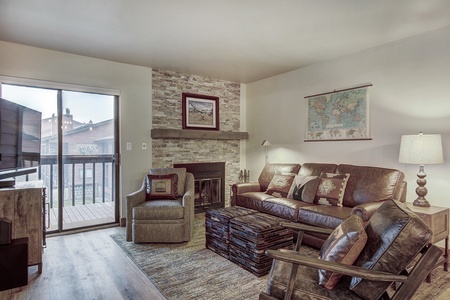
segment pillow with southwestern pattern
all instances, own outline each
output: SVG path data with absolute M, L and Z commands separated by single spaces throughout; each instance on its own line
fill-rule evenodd
M 320 178 L 319 184 L 316 192 L 315 203 L 323 205 L 329 205 L 333 206 L 342 207 L 345 190 L 350 174 L 321 173 Z
M 151 175 L 147 175 L 146 196 L 146 200 L 169 199 L 177 199 L 178 197 L 177 189 L 178 189 L 178 174 L 155 175 Z
M 352 215 L 341 223 L 326 240 L 319 253 L 319 259 L 341 263 L 347 265 L 352 265 L 356 260 L 365 246 L 367 241 L 367 237 L 362 220 L 358 215 Z M 330 271 L 318 269 L 319 277 L 319 285 L 331 290 L 338 282 L 343 274 L 335 273 Z
M 302 200 L 302 194 L 306 184 L 311 180 L 312 180 L 318 177 L 316 176 L 311 176 L 295 175 L 291 187 L 287 196 L 287 198 L 298 200 Z
M 284 198 L 286 198 L 289 192 L 292 183 L 294 178 L 294 175 L 285 175 L 275 174 L 272 179 L 265 193 L 271 195 L 275 197 Z

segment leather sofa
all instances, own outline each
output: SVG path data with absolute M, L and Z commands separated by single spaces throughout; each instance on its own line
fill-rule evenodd
M 232 194 L 231 205 L 253 209 L 265 213 L 283 218 L 289 221 L 327 228 L 334 229 L 352 214 L 357 214 L 362 218 L 363 222 L 367 222 L 375 211 L 387 200 L 392 199 L 405 203 L 406 197 L 406 185 L 403 172 L 393 169 L 369 166 L 360 166 L 345 164 L 315 163 L 293 164 L 267 164 L 258 178 L 258 182 L 238 183 L 232 185 Z M 275 174 L 295 174 L 305 176 L 320 176 L 325 173 L 342 174 L 349 174 L 343 194 L 343 201 L 340 207 L 307 202 L 284 197 L 278 197 L 271 195 L 266 192 Z M 304 234 L 303 243 L 318 248 L 322 246 L 328 235 L 320 234 Z M 306 184 L 303 193 L 316 193 L 317 185 L 309 192 Z

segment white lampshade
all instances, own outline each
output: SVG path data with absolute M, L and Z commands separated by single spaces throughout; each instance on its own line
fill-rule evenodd
M 443 154 L 442 143 L 440 134 L 429 134 L 427 135 L 420 133 L 417 135 L 403 135 L 401 138 L 401 142 L 399 156 L 399 162 L 402 163 L 423 165 L 428 164 L 438 164 L 443 163 Z

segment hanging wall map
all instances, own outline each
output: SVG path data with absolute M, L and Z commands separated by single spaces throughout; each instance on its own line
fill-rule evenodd
M 353 140 L 370 139 L 369 126 L 369 104 L 368 89 L 370 85 L 366 85 L 361 87 L 342 90 L 305 97 L 307 108 L 307 122 L 306 137 L 305 141 Z

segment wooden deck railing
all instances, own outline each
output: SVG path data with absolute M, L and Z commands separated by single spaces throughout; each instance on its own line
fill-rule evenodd
M 63 188 L 64 206 L 70 206 L 109 202 L 115 202 L 114 188 L 115 184 L 115 171 L 113 157 L 110 153 L 109 155 L 67 155 L 63 156 Z M 41 155 L 41 163 L 38 172 L 39 179 L 43 181 L 48 190 L 48 201 L 51 208 L 58 207 L 58 167 L 57 169 L 58 160 L 56 155 Z

